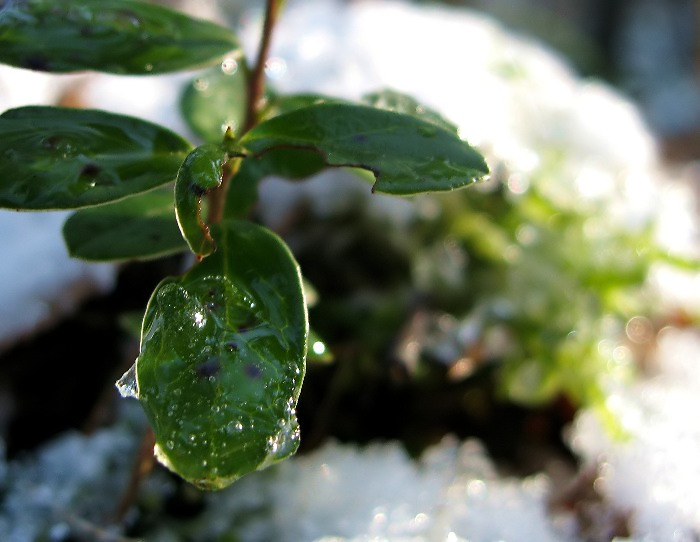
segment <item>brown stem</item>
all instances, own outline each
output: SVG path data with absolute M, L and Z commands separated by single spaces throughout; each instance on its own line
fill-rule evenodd
M 135 501 L 141 481 L 153 468 L 155 459 L 153 451 L 155 443 L 155 436 L 152 428 L 148 427 L 142 439 L 135 463 L 133 467 L 127 487 L 115 512 L 115 517 L 118 522 L 122 522 L 126 514 Z
M 267 0 L 265 17 L 260 44 L 255 65 L 249 79 L 245 121 L 239 136 L 244 134 L 256 125 L 260 108 L 262 104 L 265 87 L 265 66 L 271 44 L 272 33 L 277 20 L 283 0 Z M 224 169 L 221 185 L 209 194 L 208 224 L 216 224 L 222 220 L 226 197 L 232 177 L 235 175 L 237 167 L 232 165 L 232 161 L 238 163 L 238 160 L 231 160 Z
M 222 174 L 222 181 L 218 188 L 208 193 L 208 200 L 209 204 L 207 216 L 207 220 L 208 224 L 216 224 L 222 221 L 225 206 L 226 196 L 231 178 L 235 172 L 232 166 L 233 162 L 239 163 L 239 159 L 231 159 L 228 163 L 224 164 Z
M 281 5 L 281 0 L 267 0 L 266 5 L 266 11 L 263 29 L 259 48 L 256 61 L 249 81 L 246 117 L 243 129 L 243 134 L 256 125 L 259 110 L 264 93 L 265 85 L 265 67 L 271 44 L 272 33 L 278 17 Z

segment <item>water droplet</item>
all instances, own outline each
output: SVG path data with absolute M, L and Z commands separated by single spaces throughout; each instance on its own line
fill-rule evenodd
M 171 450 L 174 449 L 174 441 L 170 440 L 169 439 L 166 443 L 166 447 Z
M 212 408 L 212 411 L 215 413 L 219 413 L 220 411 L 220 407 L 218 405 L 214 405 Z
M 279 57 L 270 57 L 265 64 L 265 72 L 267 76 L 271 79 L 280 79 L 285 75 L 287 70 L 287 66 L 286 62 L 283 58 Z
M 224 74 L 229 75 L 235 74 L 238 69 L 238 64 L 236 60 L 231 57 L 224 59 L 221 65 L 221 69 Z
M 153 65 L 149 63 L 147 63 L 144 67 L 145 70 L 149 72 L 153 70 Z
M 125 398 L 128 397 L 138 398 L 139 393 L 136 371 L 136 363 L 134 363 L 129 370 L 125 372 L 119 380 L 115 384 L 121 396 Z
M 196 90 L 202 92 L 206 91 L 209 87 L 209 83 L 208 79 L 202 78 L 198 78 L 194 81 L 193 85 Z
M 195 442 L 196 438 L 197 437 L 193 434 L 190 434 L 189 437 L 190 442 Z
M 229 434 L 231 434 L 239 432 L 243 430 L 243 424 L 239 421 L 232 421 L 227 424 L 226 429 Z
M 195 312 L 194 315 L 194 320 L 197 327 L 201 329 L 206 323 L 206 319 L 203 313 L 201 312 Z

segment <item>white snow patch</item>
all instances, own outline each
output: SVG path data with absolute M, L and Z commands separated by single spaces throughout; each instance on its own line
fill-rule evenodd
M 616 508 L 631 513 L 631 526 L 635 541 L 695 541 L 700 535 L 700 428 L 697 415 L 700 411 L 700 334 L 696 331 L 669 328 L 661 332 L 655 360 L 656 373 L 653 377 L 613 390 L 609 400 L 610 407 L 619 417 L 629 438 L 617 441 L 601 425 L 599 418 L 587 410 L 578 416 L 572 432 L 571 446 L 586 461 L 600 464 L 599 478 L 595 485 Z

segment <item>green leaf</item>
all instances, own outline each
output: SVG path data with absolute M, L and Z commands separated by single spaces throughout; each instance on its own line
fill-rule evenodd
M 0 208 L 38 210 L 79 208 L 118 200 L 130 195 L 146 191 L 174 180 L 181 163 L 191 148 L 188 142 L 167 129 L 139 119 L 100 111 L 34 106 L 10 110 L 0 115 L 0 156 Z
M 411 96 L 389 89 L 385 89 L 377 92 L 367 94 L 362 97 L 362 101 L 368 105 L 377 108 L 409 115 L 416 117 L 441 127 L 450 132 L 457 134 L 459 130 L 457 126 L 445 118 L 438 112 L 420 103 Z
M 220 142 L 229 126 L 234 133 L 239 131 L 245 121 L 247 97 L 247 70 L 244 63 L 239 63 L 232 58 L 224 62 L 220 68 L 216 68 L 203 73 L 193 80 L 186 88 L 181 99 L 181 107 L 184 117 L 192 131 L 204 140 L 213 143 Z
M 241 145 L 259 156 L 277 148 L 299 148 L 318 152 L 328 166 L 347 166 L 370 170 L 375 177 L 374 191 L 398 194 L 413 194 L 422 192 L 450 190 L 468 185 L 488 174 L 488 168 L 482 156 L 454 133 L 434 124 L 412 116 L 365 106 L 333 103 L 311 106 L 278 116 L 260 124 L 241 138 Z
M 289 94 L 281 95 L 270 93 L 267 98 L 267 104 L 261 113 L 261 120 L 265 120 L 287 113 L 314 105 L 326 103 L 351 103 L 343 99 L 324 95 L 307 93 L 297 94 Z
M 291 180 L 305 179 L 318 173 L 327 167 L 321 156 L 316 153 L 301 149 L 290 149 L 281 148 L 274 149 L 258 158 L 250 157 L 243 160 L 239 169 L 233 178 L 231 186 L 228 192 L 225 210 L 225 216 L 229 218 L 243 218 L 257 201 L 259 182 L 266 177 L 275 176 Z
M 141 350 L 135 365 L 137 389 L 133 390 L 144 407 L 155 432 L 158 459 L 185 479 L 205 489 L 222 488 L 244 475 L 287 457 L 298 448 L 299 433 L 295 410 L 304 375 L 308 328 L 306 309 L 298 266 L 282 241 L 268 230 L 245 221 L 225 221 L 211 230 L 219 247 L 216 252 L 196 265 L 181 278 L 168 278 L 157 287 L 147 307 L 142 329 Z M 128 372 L 120 383 L 123 394 L 133 385 Z
M 206 21 L 191 18 L 183 14 L 158 6 L 134 0 L 6 0 L 0 12 L 0 62 L 27 69 L 52 72 L 65 72 L 89 70 L 121 74 L 143 74 L 169 72 L 200 66 L 221 59 L 226 53 L 234 57 L 241 55 L 237 40 L 229 30 Z
M 228 155 L 221 145 L 208 143 L 194 149 L 186 158 L 178 172 L 175 187 L 175 206 L 177 221 L 183 236 L 189 246 L 199 259 L 209 255 L 215 248 L 215 243 L 202 216 L 202 197 L 212 190 L 218 187 L 222 183 L 223 167 L 228 159 Z
M 175 218 L 173 190 L 171 186 L 161 188 L 114 203 L 77 211 L 64 223 L 63 234 L 70 256 L 91 261 L 112 261 L 149 259 L 184 251 L 188 248 L 181 235 Z

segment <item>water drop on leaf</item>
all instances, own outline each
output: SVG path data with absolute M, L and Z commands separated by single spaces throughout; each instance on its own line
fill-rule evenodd
M 122 376 L 115 384 L 121 396 L 125 398 L 129 397 L 138 398 L 138 385 L 136 375 L 136 364 L 133 364 Z
M 149 303 L 144 320 L 141 350 L 137 363 L 141 401 L 153 426 L 159 448 L 159 457 L 166 465 L 189 481 L 205 489 L 222 488 L 247 473 L 265 467 L 294 453 L 300 442 L 295 407 L 304 374 L 307 327 L 305 306 L 298 267 L 281 241 L 269 231 L 245 221 L 226 221 L 212 230 L 219 248 L 182 277 L 165 279 L 158 287 Z M 168 443 L 171 439 L 177 444 L 171 449 Z M 185 437 L 175 437 L 185 429 Z

